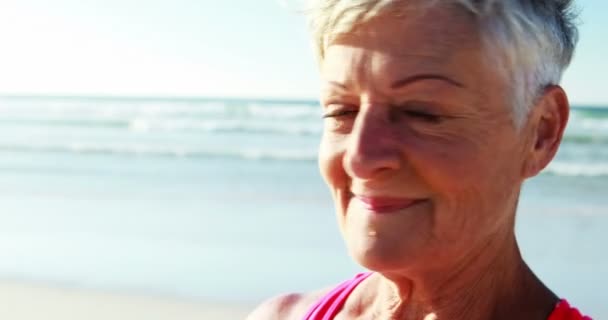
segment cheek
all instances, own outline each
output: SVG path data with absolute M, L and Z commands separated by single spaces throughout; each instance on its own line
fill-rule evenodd
M 319 151 L 318 163 L 321 175 L 332 192 L 333 196 L 337 189 L 342 189 L 348 186 L 348 181 L 346 173 L 344 170 L 342 163 L 344 152 L 341 141 L 333 139 L 324 134 L 321 140 Z
M 481 175 L 479 163 L 483 162 L 479 159 L 479 151 L 475 148 L 462 143 L 430 143 L 427 141 L 415 141 L 409 145 L 409 160 L 410 164 L 413 168 L 429 186 L 432 190 L 432 192 L 447 195 L 455 195 L 465 186 L 471 185 L 475 186 L 479 175 Z
M 502 181 L 496 181 L 497 176 L 503 177 L 507 176 L 512 177 L 514 173 L 512 169 L 513 165 L 516 161 L 513 157 L 512 139 L 508 139 L 499 127 L 492 130 L 485 128 L 474 127 L 445 130 L 439 133 L 414 136 L 409 143 L 410 162 L 432 187 L 443 193 L 457 195 L 461 190 L 482 191 L 495 186 Z
M 410 160 L 411 164 L 429 187 L 433 195 L 436 206 L 436 221 L 434 233 L 437 237 L 451 241 L 462 240 L 467 237 L 476 234 L 481 237 L 482 230 L 490 232 L 496 229 L 504 218 L 511 214 L 511 206 L 516 199 L 517 185 L 515 167 L 509 158 L 509 152 L 499 144 L 495 145 L 484 144 L 483 141 L 464 141 L 438 145 L 430 143 L 413 144 Z
M 321 174 L 329 189 L 334 201 L 335 210 L 338 220 L 338 224 L 342 232 L 344 232 L 344 228 L 346 212 L 348 208 L 350 180 L 343 167 L 342 162 L 344 153 L 344 149 L 339 141 L 328 139 L 325 135 L 321 141 L 319 152 L 319 167 Z

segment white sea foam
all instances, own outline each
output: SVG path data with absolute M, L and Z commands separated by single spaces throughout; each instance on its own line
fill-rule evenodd
M 208 120 L 188 119 L 154 119 L 139 117 L 132 120 L 129 124 L 129 130 L 136 132 L 169 131 L 173 132 L 178 131 L 224 132 L 262 133 L 290 134 L 295 135 L 319 135 L 322 130 L 322 124 L 318 122 L 288 121 L 277 121 L 245 119 L 212 119 Z
M 94 154 L 124 156 L 165 157 L 208 158 L 232 158 L 248 160 L 270 160 L 293 161 L 315 161 L 317 156 L 316 149 L 312 148 L 308 149 L 284 148 L 278 149 L 247 147 L 236 149 L 206 148 L 201 148 L 185 146 L 170 146 L 136 145 L 99 145 L 80 143 L 72 143 L 64 145 L 25 145 L 0 146 L 0 151 L 42 153 L 68 153 L 84 155 L 89 154 Z
M 307 118 L 313 117 L 319 119 L 321 115 L 321 109 L 315 103 L 300 104 L 289 102 L 282 103 L 274 102 L 270 103 L 239 101 L 228 102 L 212 101 L 183 101 L 177 100 L 173 101 L 135 100 L 80 100 L 76 99 L 72 100 L 47 101 L 11 99 L 7 100 L 0 98 L 0 116 L 8 116 L 12 115 L 23 116 L 41 115 L 45 116 L 60 115 L 68 117 L 79 116 L 119 117 L 126 118 L 136 116 L 161 117 L 177 117 L 241 116 L 260 118 L 282 119 Z
M 608 163 L 581 163 L 571 162 L 573 163 L 553 161 L 547 168 L 545 172 L 552 174 L 563 176 L 578 176 L 589 177 L 608 176 Z
M 278 105 L 266 105 L 252 104 L 247 107 L 248 112 L 255 117 L 261 117 L 285 119 L 299 118 L 303 118 L 307 117 L 311 118 L 320 119 L 322 113 L 320 107 L 316 107 L 309 105 L 292 105 L 288 106 Z

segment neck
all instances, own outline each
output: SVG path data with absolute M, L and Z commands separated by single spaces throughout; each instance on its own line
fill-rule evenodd
M 495 319 L 546 319 L 558 299 L 532 272 L 523 261 L 513 234 L 501 238 L 494 238 L 478 250 L 472 252 L 457 264 L 413 276 L 401 274 L 384 274 L 369 283 L 375 287 L 376 294 L 368 297 L 369 306 L 368 311 L 375 318 L 401 320 L 464 319 L 470 320 Z

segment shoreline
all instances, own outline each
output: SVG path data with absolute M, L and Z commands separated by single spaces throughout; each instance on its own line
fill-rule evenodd
M 0 319 L 25 320 L 43 319 L 56 320 L 105 320 L 109 319 L 126 320 L 170 320 L 177 319 L 184 320 L 205 319 L 226 320 L 243 319 L 256 306 L 242 303 L 214 302 L 193 299 L 141 294 L 112 292 L 44 285 L 2 280 L 0 284 L 0 300 L 3 306 L 0 310 Z

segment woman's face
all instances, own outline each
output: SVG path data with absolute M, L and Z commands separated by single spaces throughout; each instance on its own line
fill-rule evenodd
M 326 50 L 321 69 L 323 84 L 324 131 L 320 148 L 319 162 L 322 175 L 329 186 L 335 202 L 339 225 L 351 254 L 359 263 L 372 270 L 389 272 L 422 267 L 426 269 L 455 262 L 499 235 L 508 233 L 513 227 L 513 215 L 521 183 L 525 152 L 528 142 L 513 126 L 508 85 L 494 69 L 485 65 L 475 27 L 465 14 L 455 16 L 453 11 L 436 8 L 422 15 L 402 18 L 378 18 L 357 29 L 356 33 L 340 36 Z

